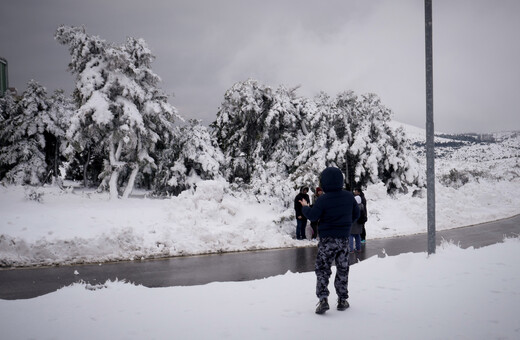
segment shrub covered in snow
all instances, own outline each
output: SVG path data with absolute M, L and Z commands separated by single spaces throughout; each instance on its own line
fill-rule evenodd
M 215 137 L 227 160 L 226 177 L 231 182 L 240 181 L 250 185 L 255 193 L 271 192 L 286 195 L 303 185 L 319 186 L 319 174 L 326 166 L 336 166 L 343 170 L 348 184 L 365 186 L 370 183 L 384 182 L 389 191 L 406 191 L 407 186 L 424 186 L 424 177 L 419 170 L 415 156 L 410 152 L 411 148 L 402 130 L 395 130 L 389 126 L 391 111 L 383 106 L 376 95 L 370 94 L 358 97 L 352 92 L 345 92 L 332 99 L 322 92 L 313 99 L 297 97 L 294 89 L 287 89 L 282 86 L 275 90 L 252 79 L 236 84 L 226 92 L 223 102 L 212 125 Z
M 54 155 L 55 141 L 60 129 L 50 115 L 49 104 L 45 88 L 35 81 L 31 80 L 18 103 L 9 95 L 2 106 L 5 111 L 1 113 L 4 118 L 0 123 L 0 131 L 2 143 L 0 150 L 0 172 L 9 183 L 19 184 L 40 185 L 46 180 L 50 166 L 49 161 L 45 158 L 49 154 Z
M 159 195 L 172 194 L 177 195 L 181 192 L 188 189 L 194 188 L 197 183 L 204 180 L 222 179 L 221 170 L 222 165 L 224 162 L 224 157 L 220 149 L 212 139 L 207 128 L 201 125 L 199 121 L 191 120 L 190 124 L 176 129 L 171 144 L 166 146 L 161 155 L 156 175 L 154 181 L 154 192 Z

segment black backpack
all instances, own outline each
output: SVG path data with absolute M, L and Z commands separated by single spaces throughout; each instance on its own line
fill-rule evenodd
M 367 219 L 367 214 L 365 209 L 363 205 L 363 207 L 364 208 L 360 209 L 360 216 L 357 221 L 359 224 L 363 224 L 367 222 L 368 218 Z

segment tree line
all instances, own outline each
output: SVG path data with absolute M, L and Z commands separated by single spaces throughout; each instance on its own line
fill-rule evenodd
M 221 179 L 257 194 L 284 197 L 291 196 L 296 187 L 319 184 L 319 174 L 325 166 L 336 166 L 343 170 L 348 184 L 365 186 L 369 183 L 384 182 L 389 192 L 406 190 L 411 186 L 424 186 L 424 180 L 404 132 L 390 128 L 391 113 L 374 93 L 359 96 L 348 90 L 333 97 L 322 92 L 313 98 L 297 96 L 297 88 L 272 88 L 252 79 L 236 83 L 225 94 L 214 121 L 208 128 L 193 120 L 185 122 L 159 86 L 160 78 L 152 70 L 153 55 L 143 39 L 128 38 L 123 44 L 114 44 L 88 34 L 83 27 L 59 26 L 55 34 L 56 41 L 68 48 L 71 58 L 69 69 L 75 79 L 75 88 L 69 97 L 61 89 L 48 96 L 45 87 L 32 80 L 19 98 L 8 92 L 0 101 L 0 180 L 18 185 L 40 185 L 51 182 L 60 183 L 61 179 L 82 181 L 84 186 L 110 191 L 110 197 L 128 197 L 134 187 L 144 188 L 158 195 L 176 195 L 195 186 L 199 180 Z

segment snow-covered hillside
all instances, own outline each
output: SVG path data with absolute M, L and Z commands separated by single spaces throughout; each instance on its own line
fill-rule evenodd
M 435 138 L 436 166 L 436 174 L 439 179 L 451 174 L 453 169 L 460 173 L 464 173 L 477 181 L 483 178 L 493 179 L 498 181 L 505 180 L 513 180 L 520 178 L 520 131 L 509 131 L 483 135 L 471 134 L 464 134 L 452 135 L 436 133 Z M 425 166 L 425 130 L 409 125 L 396 122 L 389 124 L 394 128 L 402 127 L 416 152 L 423 167 Z
M 292 208 L 287 208 L 276 198 L 259 198 L 232 190 L 227 183 L 219 181 L 206 181 L 199 184 L 196 191 L 185 191 L 179 196 L 166 199 L 148 198 L 146 194 L 124 200 L 109 201 L 108 194 L 72 189 L 63 191 L 55 187 L 31 188 L 17 186 L 0 187 L 0 266 L 16 266 L 92 262 L 146 258 L 311 245 L 314 241 L 298 241 L 294 239 L 295 225 Z M 520 134 L 516 133 L 495 133 L 493 142 L 468 142 L 444 137 L 438 139 L 436 166 L 436 186 L 437 230 L 443 230 L 512 216 L 520 213 Z M 367 239 L 426 232 L 426 196 L 423 191 L 388 196 L 384 184 L 369 185 L 365 192 L 369 214 L 367 225 Z M 420 167 L 424 167 L 424 130 L 399 123 L 391 123 L 395 126 L 403 126 L 420 161 Z

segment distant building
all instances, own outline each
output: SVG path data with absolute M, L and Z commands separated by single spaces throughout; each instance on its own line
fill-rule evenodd
M 1 57 L 0 58 L 0 97 L 3 97 L 8 88 L 9 83 L 8 82 L 8 73 L 7 60 Z

